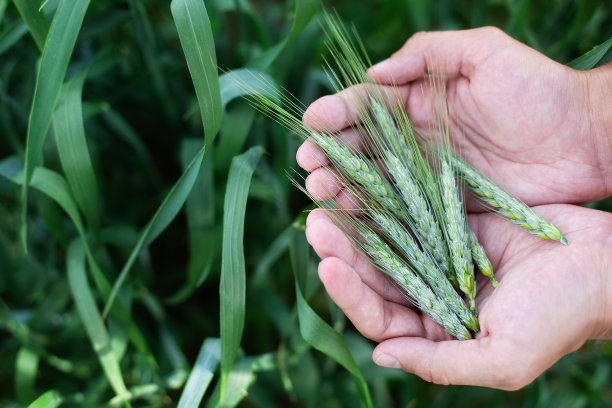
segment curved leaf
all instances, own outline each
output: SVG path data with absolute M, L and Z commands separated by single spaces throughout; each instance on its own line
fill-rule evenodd
M 222 401 L 227 380 L 239 348 L 244 328 L 246 280 L 243 242 L 246 205 L 252 175 L 263 152 L 262 146 L 255 146 L 232 160 L 228 178 L 224 204 L 223 231 L 223 243 L 220 288 L 220 324 L 221 346 L 221 399 Z
M 70 58 L 74 48 L 90 0 L 61 0 L 51 24 L 42 54 L 28 123 L 25 159 L 25 177 L 22 189 L 22 219 L 21 234 L 23 247 L 27 252 L 27 206 L 28 198 L 27 193 L 34 169 L 41 154 L 43 145 L 51 122 L 51 118 L 57 102 Z
M 595 47 L 591 50 L 579 57 L 567 63 L 568 66 L 577 70 L 588 70 L 596 66 L 606 55 L 612 46 L 612 37 L 603 43 Z
M 49 390 L 43 394 L 30 404 L 27 408 L 55 408 L 59 406 L 63 402 L 63 398 L 59 392 L 55 390 Z
M 201 348 L 196 361 L 178 402 L 178 408 L 195 408 L 199 406 L 202 398 L 208 387 L 212 379 L 220 358 L 220 340 L 217 338 L 209 338 L 204 341 Z
M 172 0 L 171 5 L 172 13 L 195 89 L 199 105 L 204 129 L 206 147 L 214 140 L 221 123 L 222 112 L 217 63 L 213 36 L 206 8 L 202 0 Z

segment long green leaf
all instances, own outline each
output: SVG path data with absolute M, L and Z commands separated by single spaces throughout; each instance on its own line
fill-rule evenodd
M 263 152 L 261 146 L 256 146 L 233 159 L 230 169 L 228 178 L 224 204 L 222 261 L 220 287 L 220 323 L 221 345 L 221 400 L 224 393 L 227 379 L 239 348 L 244 327 L 246 282 L 243 244 L 245 215 L 248 192 L 252 175 Z
M 100 293 L 104 299 L 108 299 L 111 291 L 111 286 L 102 272 L 92 254 L 78 209 L 77 205 L 72 197 L 68 184 L 62 176 L 48 169 L 40 167 L 35 169 L 31 183 L 32 187 L 40 191 L 55 201 L 68 214 L 80 236 L 84 246 L 94 281 Z M 126 332 L 137 349 L 149 357 L 150 361 L 155 365 L 152 355 L 146 344 L 144 337 L 132 319 L 130 314 L 123 302 L 119 301 L 111 311 L 112 316 Z M 23 185 L 22 163 L 17 158 L 11 157 L 0 162 L 0 175 L 10 180 L 17 185 Z
M 307 25 L 318 10 L 320 6 L 320 0 L 295 0 L 295 10 L 293 23 L 288 36 L 282 41 L 266 51 L 254 60 L 249 63 L 247 67 L 264 70 L 272 64 L 272 63 L 286 47 Z
M 28 30 L 26 25 L 21 21 L 18 20 L 14 22 L 0 34 L 0 55 L 1 55 L 23 37 Z
M 206 8 L 202 0 L 171 0 L 171 10 L 194 85 L 203 123 L 206 146 L 210 145 L 214 139 L 221 124 L 222 112 L 217 63 L 212 32 Z
M 195 363 L 180 397 L 178 404 L 178 408 L 197 408 L 212 379 L 220 358 L 220 340 L 217 338 L 208 338 L 203 343 Z
M 98 185 L 91 160 L 85 134 L 82 110 L 82 90 L 89 69 L 84 69 L 64 85 L 57 109 L 53 117 L 54 133 L 58 151 L 62 166 L 75 200 L 82 212 L 90 228 L 97 234 L 100 225 Z
M 90 0 L 61 0 L 51 24 L 42 54 L 28 123 L 25 159 L 25 177 L 22 189 L 22 201 L 21 234 L 23 247 L 27 252 L 27 206 L 28 198 L 27 193 L 34 169 L 41 154 L 44 141 L 50 125 L 52 114 L 55 108 L 70 58 L 74 48 Z
M 42 10 L 40 10 L 41 2 L 37 0 L 13 0 L 13 3 L 19 12 L 37 46 L 41 52 L 44 48 L 45 42 L 49 29 L 49 25 L 46 17 Z
M 595 47 L 591 50 L 579 57 L 571 61 L 566 65 L 577 70 L 588 70 L 594 67 L 605 57 L 608 52 L 612 47 L 612 37 L 603 43 Z
M 372 402 L 368 387 L 359 368 L 355 362 L 342 336 L 322 319 L 316 313 L 308 304 L 303 294 L 301 285 L 305 279 L 304 274 L 297 270 L 301 265 L 296 262 L 292 262 L 292 266 L 294 271 L 296 281 L 295 285 L 300 333 L 305 340 L 313 347 L 336 361 L 352 374 L 356 382 L 357 386 L 363 406 L 368 407 L 372 407 Z M 293 233 L 297 236 L 292 241 L 291 245 L 307 245 L 304 235 L 304 231 L 298 228 L 294 228 Z
M 138 241 L 131 253 L 114 284 L 111 292 L 104 309 L 103 316 L 106 316 L 113 304 L 120 289 L 128 275 L 129 272 L 141 251 L 159 236 L 172 221 L 176 216 L 185 202 L 194 184 L 202 163 L 205 153 L 205 146 L 201 149 L 191 162 L 182 175 L 169 192 L 152 218 L 142 232 Z
M 78 312 L 94 350 L 97 355 L 104 372 L 110 384 L 118 397 L 126 399 L 126 406 L 131 406 L 127 400 L 128 394 L 117 358 L 112 347 L 108 333 L 97 308 L 87 280 L 85 266 L 85 252 L 81 241 L 73 241 L 69 247 L 67 255 L 67 268 L 68 282 Z
M 49 390 L 43 394 L 30 404 L 27 408 L 55 408 L 59 406 L 63 402 L 63 398 L 59 392 L 55 390 Z

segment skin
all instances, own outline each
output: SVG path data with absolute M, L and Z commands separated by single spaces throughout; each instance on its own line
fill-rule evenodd
M 398 84 L 400 97 L 416 127 L 427 130 L 427 119 L 436 113 L 426 72 L 445 74 L 451 133 L 463 156 L 559 227 L 571 244 L 567 246 L 533 237 L 520 228 L 492 214 L 480 214 L 470 206 L 468 220 L 490 258 L 500 284 L 494 291 L 487 279 L 479 275 L 477 302 L 481 330 L 474 340 L 460 342 L 451 338 L 433 321 L 410 306 L 386 279 L 363 258 L 321 210 L 310 213 L 305 234 L 320 258 L 319 275 L 330 296 L 364 336 L 380 343 L 372 354 L 375 364 L 402 369 L 434 383 L 476 385 L 511 390 L 522 388 L 566 354 L 578 349 L 590 338 L 612 338 L 612 283 L 608 277 L 612 267 L 612 214 L 568 204 L 597 200 L 612 194 L 612 151 L 610 114 L 605 111 L 605 95 L 612 91 L 612 71 L 609 66 L 583 73 L 564 67 L 491 27 L 465 31 L 417 33 L 400 50 L 368 71 L 372 80 L 382 85 Z M 305 142 L 297 153 L 298 164 L 310 173 L 305 186 L 318 199 L 335 198 L 339 205 L 349 205 L 349 195 L 335 187 L 334 170 L 311 142 Z M 358 147 L 360 138 L 348 128 L 358 118 L 345 102 L 349 90 L 317 100 L 309 108 L 303 120 L 313 127 L 322 122 L 343 130 L 339 137 L 348 138 Z

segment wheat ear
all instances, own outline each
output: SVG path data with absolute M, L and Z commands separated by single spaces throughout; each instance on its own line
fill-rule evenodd
M 373 209 L 369 209 L 368 213 L 386 238 L 396 247 L 409 263 L 429 285 L 440 299 L 444 301 L 459 318 L 466 327 L 476 332 L 479 328 L 478 320 L 474 313 L 468 308 L 462 298 L 455 290 L 446 276 L 434 263 L 430 261 L 430 257 L 423 251 L 419 247 L 416 241 L 397 219 L 394 218 Z
M 489 278 L 493 287 L 497 287 L 498 283 L 494 275 L 493 268 L 489 259 L 486 254 L 485 250 L 479 242 L 474 232 L 468 227 L 469 240 L 472 258 L 481 273 L 485 276 Z
M 457 156 L 451 156 L 451 161 L 454 169 L 476 195 L 487 204 L 514 223 L 524 228 L 532 234 L 544 239 L 552 239 L 568 245 L 568 241 L 557 227 L 543 218 L 535 212 L 523 202 L 507 193 L 494 183 L 485 175 Z
M 431 317 L 434 321 L 438 323 L 450 334 L 461 340 L 471 339 L 471 334 L 461 322 L 455 313 L 451 311 L 447 304 L 437 297 L 432 290 L 410 267 L 404 263 L 378 235 L 366 227 L 360 233 L 364 240 L 360 245 L 380 270 L 394 280 L 408 295 L 418 308 Z
M 470 302 L 470 307 L 475 311 L 475 303 L 476 285 L 474 279 L 474 271 L 469 244 L 469 237 L 467 233 L 467 224 L 454 173 L 445 156 L 441 158 L 441 166 L 440 183 L 442 195 L 442 199 L 445 209 L 445 217 L 446 221 L 445 226 L 447 234 L 447 241 L 460 289 L 467 295 Z

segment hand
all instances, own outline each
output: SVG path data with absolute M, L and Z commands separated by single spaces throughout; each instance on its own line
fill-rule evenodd
M 389 59 L 374 66 L 369 72 L 371 79 L 381 84 L 399 84 L 401 95 L 416 128 L 427 129 L 429 120 L 435 117 L 432 93 L 424 76 L 429 72 L 444 74 L 448 79 L 446 84 L 453 140 L 468 161 L 530 205 L 553 203 L 579 203 L 597 200 L 612 194 L 612 143 L 610 117 L 606 95 L 612 94 L 612 69 L 606 67 L 586 73 L 574 70 L 553 61 L 534 50 L 514 40 L 496 28 L 487 27 L 474 30 L 418 33 Z M 315 128 L 314 116 L 339 129 L 347 128 L 355 120 L 342 102 L 348 90 L 338 94 L 321 98 L 311 105 L 304 120 Z M 326 180 L 331 177 L 325 169 L 318 169 L 321 157 L 309 142 L 298 151 L 298 163 L 312 174 L 308 186 L 332 185 Z
M 512 390 L 525 386 L 564 355 L 578 349 L 588 338 L 609 338 L 612 333 L 609 299 L 611 283 L 607 278 L 611 255 L 608 250 L 612 241 L 612 214 L 569 205 L 549 205 L 535 208 L 538 212 L 559 226 L 571 243 L 568 247 L 550 241 L 540 240 L 514 225 L 492 214 L 469 215 L 469 222 L 490 258 L 500 284 L 494 291 L 484 276 L 477 276 L 477 303 L 481 330 L 474 340 L 462 341 L 454 340 L 426 315 L 416 312 L 380 272 L 367 262 L 322 210 L 313 211 L 308 217 L 306 232 L 308 240 L 322 260 L 319 266 L 319 275 L 329 295 L 364 336 L 380 343 L 373 352 L 373 359 L 379 365 L 404 369 L 432 382 L 443 384 L 476 385 Z

